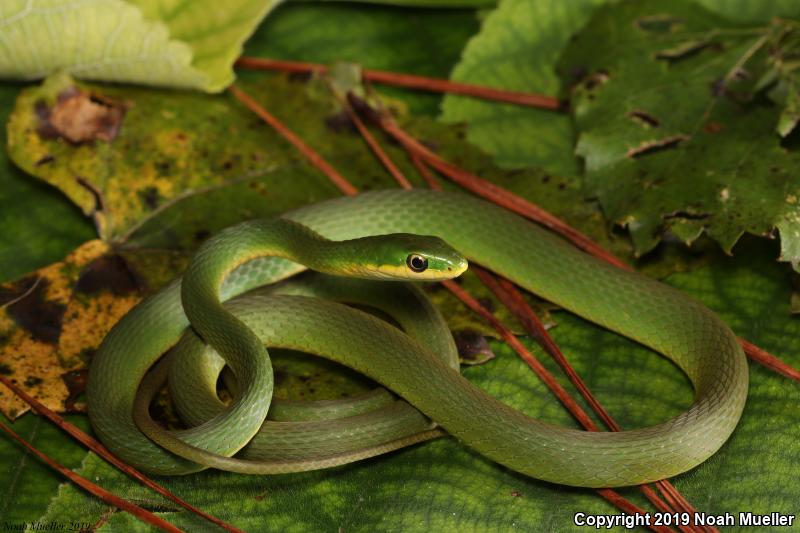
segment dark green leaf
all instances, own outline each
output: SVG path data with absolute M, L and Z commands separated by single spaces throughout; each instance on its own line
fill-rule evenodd
M 689 244 L 704 230 L 728 252 L 743 233 L 770 234 L 777 228 L 781 236 L 783 261 L 798 261 L 800 182 L 794 176 L 799 154 L 773 133 L 780 112 L 758 97 L 756 82 L 765 69 L 766 30 L 742 29 L 690 3 L 675 1 L 666 6 L 657 2 L 625 2 L 600 8 L 586 28 L 566 50 L 560 70 L 566 82 L 574 84 L 572 106 L 579 135 L 577 151 L 586 160 L 586 188 L 597 196 L 610 220 L 628 226 L 639 254 L 653 249 L 666 229 Z M 651 22 L 667 18 L 674 22 L 667 27 L 657 28 Z

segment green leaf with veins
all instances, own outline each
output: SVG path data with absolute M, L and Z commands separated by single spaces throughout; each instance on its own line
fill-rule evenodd
M 570 531 L 574 512 L 617 513 L 590 491 L 559 488 L 517 476 L 485 461 L 452 441 L 438 441 L 360 464 L 330 471 L 272 478 L 210 473 L 166 481 L 175 491 L 220 516 L 255 530 L 398 530 L 493 530 Z M 743 422 L 732 439 L 713 460 L 677 480 L 679 488 L 703 511 L 721 513 L 743 510 L 791 512 L 799 496 L 796 475 L 798 433 L 791 408 L 799 402 L 797 387 L 756 366 L 752 369 L 751 395 Z M 691 400 L 691 391 L 684 377 L 668 362 L 625 341 L 565 316 L 560 316 L 556 336 L 602 400 L 627 427 L 652 423 L 677 412 Z M 785 270 L 767 259 L 777 251 L 758 242 L 722 265 L 696 273 L 673 276 L 670 281 L 706 300 L 744 335 L 798 364 L 798 324 L 786 316 Z M 148 219 L 129 239 L 129 245 L 173 245 L 190 249 L 196 245 L 197 230 L 211 230 L 236 221 L 250 208 L 255 215 L 270 212 L 262 197 L 280 204 L 283 184 L 296 179 L 296 188 L 310 187 L 312 195 L 332 195 L 336 192 L 302 163 L 293 162 L 286 171 L 256 177 L 256 186 L 229 184 L 229 198 L 192 194 Z M 447 139 L 436 147 L 470 169 L 545 204 L 595 237 L 604 233 L 600 215 L 591 203 L 584 202 L 575 182 L 534 172 L 498 173 L 484 156 L 465 149 L 457 141 L 463 132 L 458 128 L 441 129 L 422 123 L 411 130 L 429 140 Z M 502 344 L 493 344 L 499 358 L 485 367 L 464 370 L 468 377 L 509 403 L 556 423 L 573 423 Z M 102 527 L 110 531 L 148 530 L 146 526 L 101 504 L 65 483 L 43 519 L 90 521 L 104 515 L 111 519 Z M 211 530 L 183 511 L 178 511 L 99 465 L 95 457 L 87 457 L 83 471 L 104 486 L 131 497 L 191 530 Z M 276 105 L 271 80 L 246 87 L 280 113 L 285 93 L 278 86 Z M 304 135 L 311 134 L 324 122 L 320 117 L 297 122 Z M 200 121 L 190 126 L 198 130 L 228 126 L 225 119 L 216 124 Z M 391 186 L 384 173 L 370 177 L 372 186 Z M 195 111 L 202 110 L 209 100 L 195 101 Z M 162 91 L 165 107 L 175 103 Z M 638 503 L 643 504 L 636 492 L 626 491 Z M 338 140 L 322 143 L 334 150 Z M 210 157 L 205 164 L 224 163 Z M 53 484 L 40 489 L 50 495 Z M 18 520 L 36 518 L 22 513 Z M 234 207 L 230 215 L 217 213 Z
M 232 64 L 241 52 L 242 45 L 266 14 L 277 4 L 278 0 L 134 0 L 5 0 L 0 5 L 0 78 L 35 79 L 44 77 L 60 68 L 84 79 L 124 82 L 197 89 L 212 92 L 222 91 L 233 79 Z
M 244 529 L 256 531 L 572 531 L 575 512 L 613 514 L 619 512 L 590 490 L 559 487 L 516 474 L 489 462 L 449 437 L 360 463 L 330 470 L 283 476 L 247 476 L 209 471 L 197 475 L 161 479 L 170 490 L 208 511 Z M 677 487 L 700 511 L 708 513 L 769 512 L 795 513 L 800 491 L 796 468 L 800 460 L 800 427 L 796 422 L 796 406 L 800 400 L 798 384 L 752 364 L 750 393 L 742 421 L 731 438 L 715 456 L 692 471 L 672 479 Z M 691 386 L 673 364 L 631 342 L 560 312 L 554 337 L 603 404 L 627 428 L 656 423 L 678 413 L 692 401 Z M 711 267 L 669 277 L 669 283 L 710 304 L 741 335 L 783 356 L 791 364 L 800 364 L 800 321 L 789 317 L 785 267 L 772 261 L 774 243 L 745 238 L 742 253 Z M 463 369 L 464 376 L 503 401 L 547 422 L 577 426 L 520 360 L 502 342 L 491 343 L 498 358 L 482 366 Z M 180 527 L 193 531 L 211 531 L 211 526 L 161 500 L 90 455 L 80 472 L 120 495 L 147 505 Z M 80 519 L 94 521 L 109 509 L 70 485 L 64 485 L 41 521 Z M 127 514 L 115 513 L 99 531 L 147 530 Z M 650 508 L 636 489 L 620 491 L 639 505 Z M 546 366 L 555 370 L 549 358 L 542 356 Z
M 593 9 L 604 0 L 575 0 L 567 2 L 556 0 L 506 0 L 484 20 L 480 33 L 469 42 L 451 76 L 453 80 L 486 85 L 513 90 L 554 95 L 559 94 L 560 82 L 554 70 L 554 66 L 560 52 L 572 34 L 585 24 Z M 563 113 L 490 102 L 447 94 L 442 105 L 442 119 L 447 122 L 468 122 L 468 140 L 494 156 L 497 163 L 505 167 L 537 166 L 558 175 L 576 175 L 580 170 L 572 151 L 574 136 L 569 119 Z
M 760 100 L 755 83 L 766 69 L 764 45 L 768 41 L 764 30 L 741 29 L 689 2 L 675 1 L 667 5 L 657 2 L 627 2 L 602 7 L 566 50 L 559 67 L 566 82 L 580 81 L 572 90 L 572 106 L 578 137 L 577 152 L 586 162 L 585 187 L 598 197 L 608 218 L 629 228 L 638 253 L 649 251 L 658 243 L 665 229 L 689 244 L 704 231 L 729 252 L 744 232 L 762 235 L 780 230 L 783 261 L 800 261 L 800 181 L 795 174 L 800 155 L 774 133 L 779 111 Z

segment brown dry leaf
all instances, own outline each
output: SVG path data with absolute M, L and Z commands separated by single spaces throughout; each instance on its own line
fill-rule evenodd
M 0 371 L 48 407 L 58 412 L 80 411 L 85 407 L 75 399 L 83 391 L 86 365 L 91 355 L 114 324 L 151 289 L 160 286 L 183 266 L 183 255 L 160 252 L 152 254 L 142 253 L 132 261 L 113 252 L 109 245 L 100 240 L 92 240 L 82 245 L 62 261 L 43 268 L 17 281 L 0 285 Z M 16 418 L 28 410 L 27 404 L 3 388 L 0 392 L 0 410 L 10 418 Z M 144 279 L 137 274 L 145 263 L 153 274 Z
M 82 267 L 108 251 L 108 246 L 100 240 L 92 240 L 79 247 L 63 261 L 43 268 L 17 281 L 0 286 L 0 302 L 3 306 L 0 312 L 0 371 L 50 408 L 60 411 L 69 392 L 61 378 L 62 374 L 74 370 L 83 364 L 77 357 L 62 358 L 58 352 L 63 323 L 72 295 L 72 288 Z M 0 393 L 0 410 L 12 419 L 27 411 L 27 405 L 5 388 Z

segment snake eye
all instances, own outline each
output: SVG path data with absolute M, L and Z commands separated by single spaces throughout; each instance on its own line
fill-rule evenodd
M 418 273 L 422 272 L 426 270 L 428 266 L 428 260 L 424 257 L 418 254 L 409 254 L 406 261 L 408 267 L 413 271 Z

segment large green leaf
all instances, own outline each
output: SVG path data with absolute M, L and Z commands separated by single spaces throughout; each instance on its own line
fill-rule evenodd
M 597 195 L 609 220 L 628 226 L 638 252 L 645 253 L 657 244 L 664 228 L 689 244 L 705 231 L 728 252 L 743 233 L 768 234 L 777 227 L 781 235 L 783 260 L 796 262 L 800 256 L 797 198 L 800 193 L 800 183 L 794 176 L 799 154 L 774 133 L 779 111 L 753 97 L 753 85 L 764 59 L 758 57 L 742 65 L 766 38 L 764 31 L 740 28 L 688 2 L 673 2 L 669 6 L 656 2 L 625 2 L 600 8 L 584 31 L 573 40 L 564 55 L 562 70 L 566 81 L 578 74 L 582 82 L 573 90 L 572 107 L 579 132 L 577 152 L 586 159 L 586 188 Z
M 43 77 L 58 69 L 64 69 L 81 78 L 108 81 L 121 81 L 173 87 L 193 88 L 214 92 L 224 89 L 233 79 L 232 64 L 239 54 L 243 43 L 278 0 L 231 0 L 224 2 L 209 0 L 100 0 L 78 1 L 50 0 L 7 0 L 0 4 L 0 26 L 2 33 L 0 52 L 0 78 L 35 79 Z
M 451 77 L 455 80 L 520 91 L 555 95 L 559 94 L 560 82 L 554 70 L 555 62 L 571 35 L 583 25 L 600 0 L 577 0 L 566 2 L 555 0 L 506 0 L 484 20 L 480 33 L 469 42 Z M 468 140 L 496 157 L 498 164 L 506 167 L 539 166 L 559 175 L 578 174 L 578 164 L 572 153 L 573 139 L 572 127 L 567 117 L 559 112 L 523 108 L 507 104 L 493 103 L 448 94 L 443 103 L 442 118 L 447 122 L 468 121 Z
M 163 480 L 170 489 L 246 530 L 289 531 L 333 530 L 380 531 L 480 530 L 571 531 L 574 513 L 615 513 L 614 509 L 589 490 L 563 488 L 517 475 L 489 462 L 448 438 L 347 467 L 298 475 L 252 477 L 216 472 Z M 796 423 L 796 406 L 800 398 L 798 385 L 757 366 L 751 366 L 751 389 L 743 419 L 729 442 L 709 461 L 674 480 L 679 490 L 703 512 L 719 514 L 738 511 L 795 513 L 800 490 L 796 474 L 800 453 L 800 428 Z M 692 401 L 691 389 L 685 377 L 668 361 L 630 342 L 569 316 L 560 316 L 554 336 L 603 403 L 625 428 L 651 424 L 677 413 Z M 800 363 L 800 322 L 789 317 L 783 266 L 769 260 L 775 248 L 768 243 L 748 241 L 741 255 L 715 266 L 669 277 L 670 283 L 701 299 L 719 312 L 740 334 L 787 357 L 789 363 Z M 463 373 L 472 381 L 516 408 L 553 423 L 576 425 L 505 345 L 493 344 L 498 358 L 480 367 L 466 368 Z M 164 502 L 114 472 L 92 456 L 80 471 L 119 493 L 162 511 L 165 518 L 192 531 L 208 529 L 202 522 Z M 93 520 L 107 509 L 71 486 L 64 486 L 41 521 L 78 519 Z M 138 526 L 133 518 L 117 512 L 103 528 L 110 531 L 127 531 Z M 624 494 L 643 504 L 637 490 L 625 489 Z M 236 494 L 236 498 L 220 498 L 220 494 Z

